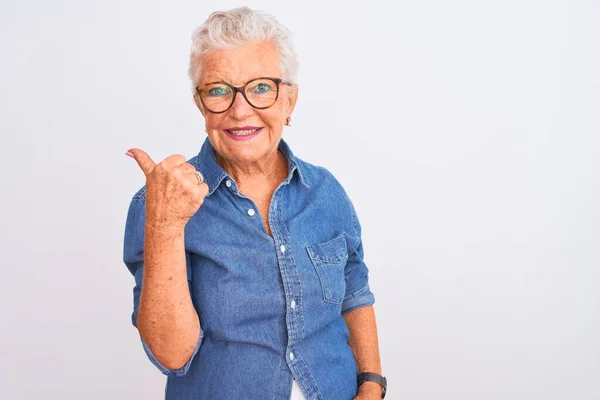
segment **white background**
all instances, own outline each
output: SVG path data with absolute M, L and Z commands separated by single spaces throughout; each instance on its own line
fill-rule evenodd
M 300 62 L 300 95 L 292 126 L 283 135 L 300 158 L 328 167 L 344 185 L 356 207 L 363 226 L 365 254 L 375 295 L 384 372 L 389 377 L 389 399 L 455 400 L 595 400 L 600 399 L 600 117 L 600 5 L 594 1 L 338 1 L 288 2 L 272 0 L 248 3 L 274 15 L 293 31 Z M 144 182 L 140 169 L 124 152 L 131 147 L 142 147 L 158 160 L 174 153 L 195 156 L 205 136 L 202 117 L 193 104 L 187 70 L 191 32 L 213 11 L 242 5 L 231 1 L 2 1 L 0 11 L 0 161 L 1 181 L 0 378 L 2 399 L 162 399 L 165 379 L 147 360 L 131 321 L 133 279 L 121 260 L 125 217 L 131 196 Z

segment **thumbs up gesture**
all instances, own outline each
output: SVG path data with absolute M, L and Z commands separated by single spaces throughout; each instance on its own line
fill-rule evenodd
M 190 218 L 195 214 L 202 204 L 209 190 L 208 185 L 203 182 L 202 175 L 197 173 L 195 167 L 188 163 L 183 155 L 171 155 L 157 165 L 147 153 L 140 149 L 129 149 L 126 154 L 135 159 L 145 175 L 146 179 L 146 224 L 161 229 L 183 229 Z

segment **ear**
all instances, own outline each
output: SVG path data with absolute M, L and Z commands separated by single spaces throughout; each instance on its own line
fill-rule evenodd
M 285 116 L 286 118 L 292 114 L 296 104 L 298 96 L 298 84 L 294 84 L 290 86 L 288 86 L 289 100 L 287 112 Z

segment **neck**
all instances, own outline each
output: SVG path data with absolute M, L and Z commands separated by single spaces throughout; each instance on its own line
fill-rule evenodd
M 288 172 L 287 162 L 284 155 L 276 149 L 272 153 L 258 161 L 247 163 L 236 163 L 216 155 L 217 161 L 227 173 L 233 177 L 241 191 L 245 188 L 270 188 L 279 184 L 287 176 Z

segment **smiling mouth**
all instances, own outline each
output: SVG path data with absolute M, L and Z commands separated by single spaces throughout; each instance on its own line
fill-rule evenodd
M 259 130 L 263 128 L 254 128 L 254 129 L 234 130 L 232 130 L 226 129 L 227 132 L 233 135 L 238 136 L 245 136 L 250 135 L 257 132 Z

